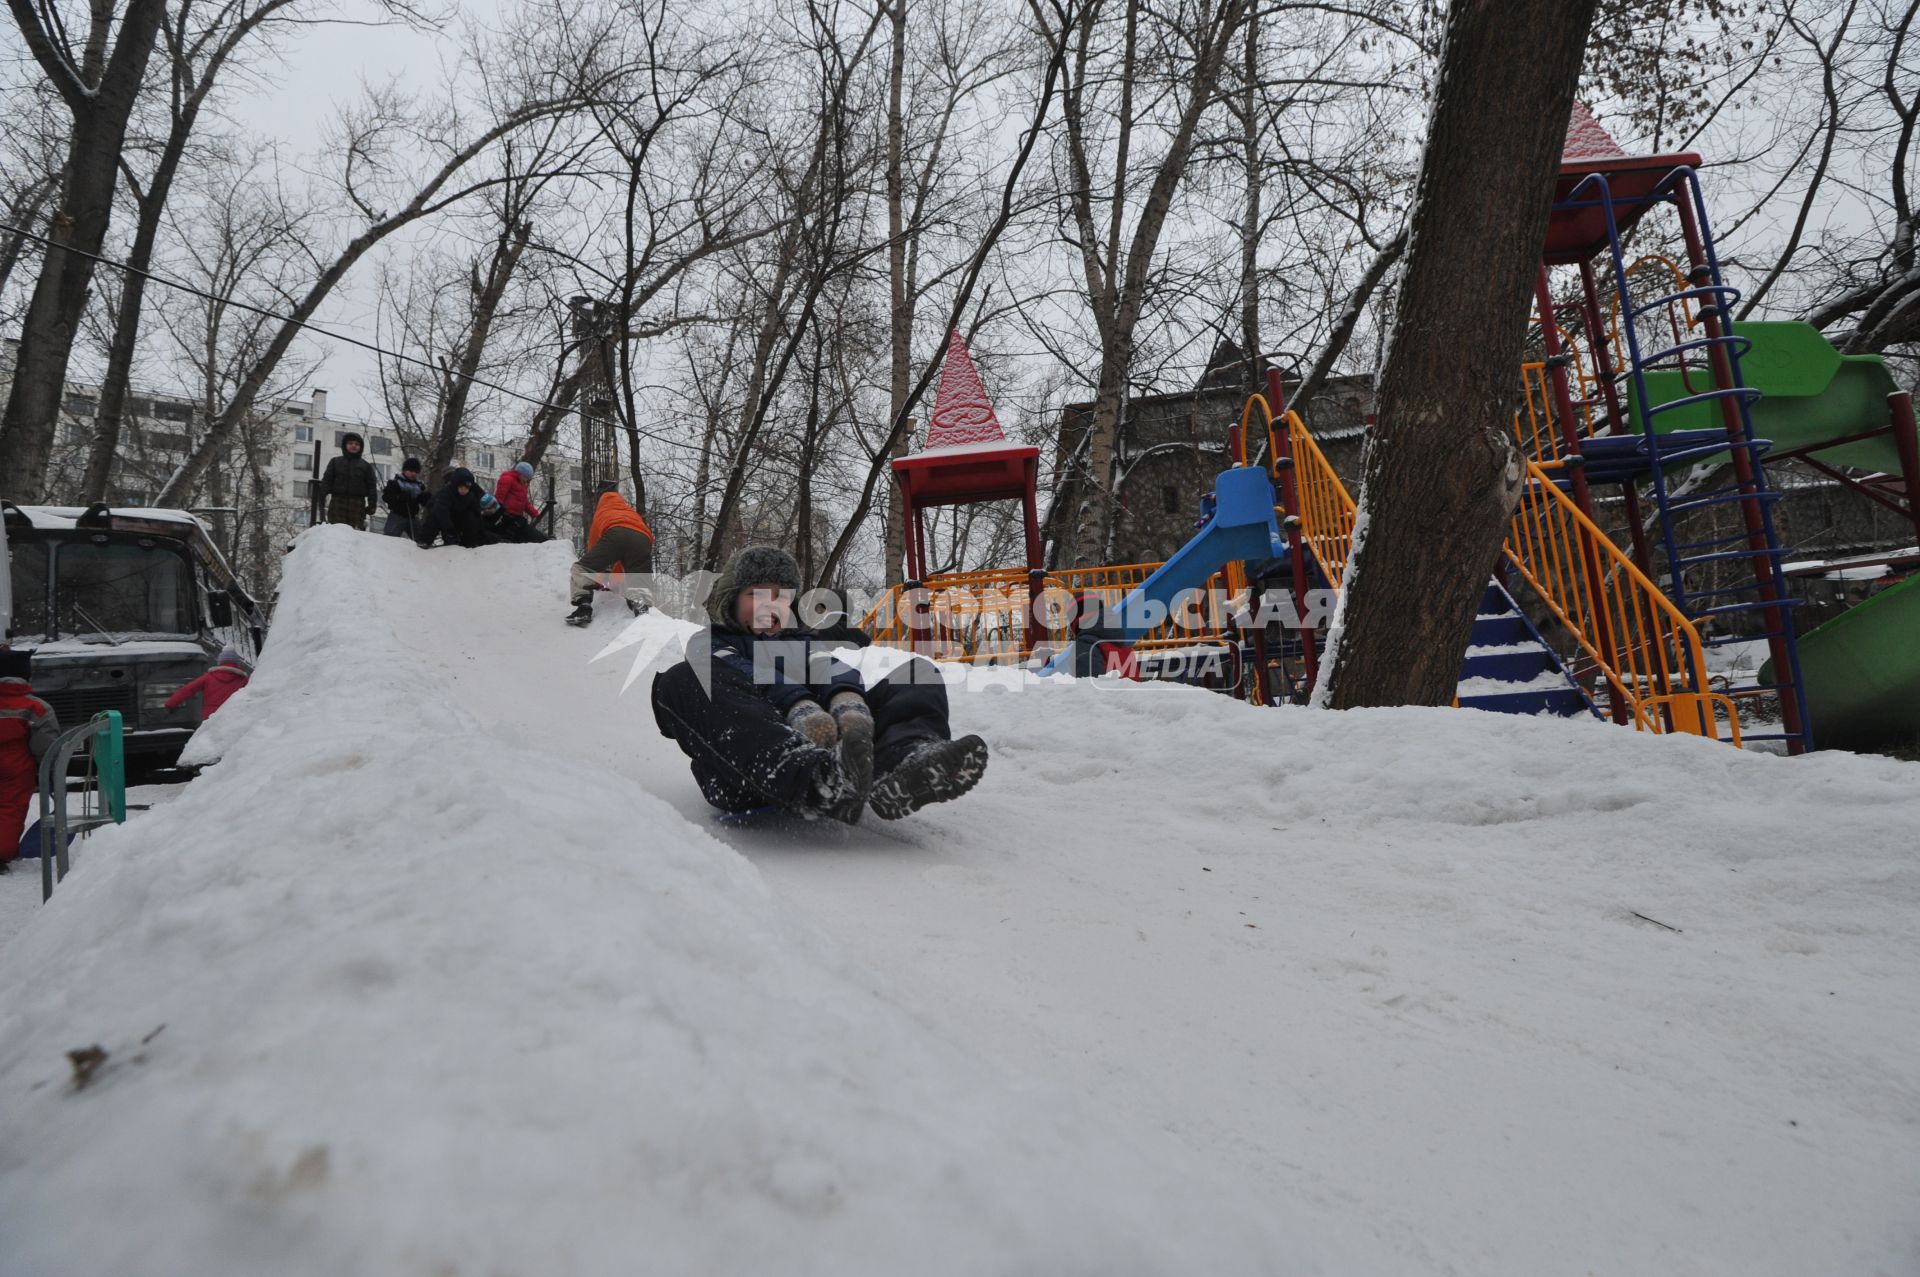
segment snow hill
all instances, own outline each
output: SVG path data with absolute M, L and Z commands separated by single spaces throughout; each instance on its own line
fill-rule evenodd
M 195 741 L 213 765 L 176 800 L 92 840 L 64 886 L 8 948 L 0 997 L 0 1271 L 12 1277 L 274 1274 L 1912 1273 L 1920 1262 L 1920 955 L 1920 767 L 1864 756 L 1779 759 L 1583 722 L 1444 711 L 1262 711 L 1189 689 L 1068 680 L 955 690 L 955 726 L 991 740 L 995 759 L 976 794 L 903 823 L 795 836 L 717 827 L 647 706 L 648 669 L 670 660 L 689 627 L 658 617 L 564 628 L 565 547 L 420 552 L 403 543 L 325 527 L 302 536 L 258 677 Z M 109 1058 L 79 1090 L 65 1052 L 98 1043 Z

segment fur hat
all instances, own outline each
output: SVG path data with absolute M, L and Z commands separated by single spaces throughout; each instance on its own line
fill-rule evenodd
M 716 626 L 725 629 L 739 628 L 733 617 L 734 606 L 741 593 L 753 585 L 772 584 L 797 592 L 800 587 L 800 575 L 797 562 L 791 554 L 776 545 L 747 546 L 734 554 L 717 580 L 708 602 L 709 616 Z

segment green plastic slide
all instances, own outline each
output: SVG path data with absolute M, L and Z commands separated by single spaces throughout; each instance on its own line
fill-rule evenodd
M 1816 747 L 1862 750 L 1911 743 L 1920 738 L 1920 577 L 1913 577 L 1870 598 L 1799 638 L 1799 656 Z M 1773 682 L 1771 663 L 1761 673 L 1760 682 Z
M 1745 384 L 1763 393 L 1750 409 L 1756 437 L 1772 441 L 1772 454 L 1793 451 L 1883 427 L 1890 421 L 1887 397 L 1897 389 L 1883 360 L 1874 355 L 1843 356 L 1811 325 L 1795 321 L 1736 322 L 1732 331 L 1753 343 L 1740 359 Z M 1825 463 L 1899 475 L 1900 461 L 1892 435 L 1821 450 L 1814 456 Z M 1647 398 L 1657 407 L 1714 388 L 1705 366 L 1683 373 L 1678 370 L 1646 373 Z M 1709 400 L 1654 414 L 1655 432 L 1720 428 L 1723 424 L 1718 401 Z M 1630 410 L 1635 429 L 1644 428 L 1640 400 L 1629 381 Z

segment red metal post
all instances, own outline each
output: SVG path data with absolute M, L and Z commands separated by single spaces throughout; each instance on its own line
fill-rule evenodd
M 1920 539 L 1920 440 L 1916 440 L 1916 419 L 1910 392 L 1901 391 L 1888 396 L 1889 412 L 1902 469 L 1909 516 L 1915 527 L 1916 537 Z
M 1554 317 L 1554 306 L 1547 267 L 1543 262 L 1536 272 L 1535 297 L 1540 314 L 1553 412 L 1558 421 L 1562 458 L 1579 458 L 1584 454 L 1567 379 L 1567 358 Z M 1584 540 L 1579 548 L 1593 615 L 1598 622 L 1603 661 L 1610 667 L 1617 667 L 1616 640 L 1605 604 L 1605 583 L 1596 547 Z M 1583 464 L 1569 463 L 1564 471 L 1568 478 L 1572 496 L 1578 509 L 1591 520 L 1594 511 Z M 1614 723 L 1624 725 L 1631 720 L 1631 712 L 1622 695 L 1609 682 L 1609 707 Z M 1663 695 L 1668 689 L 1663 686 L 1659 690 Z

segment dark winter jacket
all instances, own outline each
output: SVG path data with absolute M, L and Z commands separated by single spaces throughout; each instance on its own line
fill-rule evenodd
M 421 534 L 422 542 L 430 542 L 436 534 L 442 536 L 447 544 L 474 547 L 495 543 L 499 539 L 485 529 L 481 511 L 482 494 L 470 471 L 463 467 L 450 472 L 445 483 L 434 495 Z M 457 490 L 463 485 L 469 490 L 463 495 Z
M 735 628 L 715 627 L 693 637 L 687 645 L 687 661 L 700 671 L 709 659 L 744 675 L 782 715 L 803 699 L 811 699 L 824 706 L 840 691 L 863 692 L 864 686 L 859 673 L 832 656 L 832 650 L 845 644 L 823 641 L 809 631 L 794 629 L 774 635 L 757 635 Z
M 347 442 L 360 442 L 364 451 L 364 441 L 358 433 L 348 432 L 342 438 L 340 454 L 329 461 L 322 475 L 321 490 L 331 498 L 362 499 L 371 510 L 379 490 L 377 474 L 372 464 L 362 455 L 351 455 L 346 452 Z
M 425 510 L 431 499 L 427 486 L 423 480 L 406 478 L 403 473 L 389 479 L 382 494 L 382 500 L 390 511 L 415 518 Z

